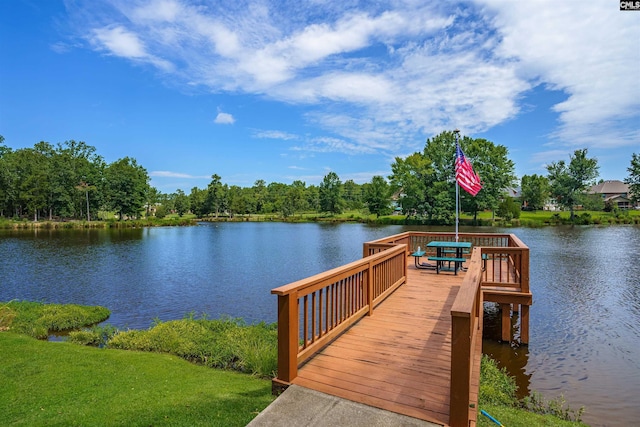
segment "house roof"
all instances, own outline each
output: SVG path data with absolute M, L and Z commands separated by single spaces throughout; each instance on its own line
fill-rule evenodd
M 607 197 L 603 200 L 606 202 L 611 201 L 616 201 L 621 202 L 619 201 L 625 202 L 629 202 L 630 200 L 630 199 L 621 195 L 612 195 Z
M 629 186 L 621 181 L 617 180 L 608 180 L 593 186 L 590 188 L 589 192 L 593 194 L 625 194 L 629 192 Z
M 509 196 L 515 198 L 521 197 L 521 188 L 519 187 L 506 187 L 503 191 Z

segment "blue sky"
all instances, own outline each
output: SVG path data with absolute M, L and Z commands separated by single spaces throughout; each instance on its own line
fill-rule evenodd
M 215 172 L 231 185 L 250 186 L 259 178 L 271 182 L 318 184 L 329 171 L 362 184 L 375 175 L 389 176 L 394 158 L 422 150 L 427 138 L 458 127 L 463 135 L 485 138 L 508 147 L 517 175 L 546 173 L 545 164 L 566 159 L 578 148 L 589 148 L 589 155 L 598 159 L 602 179 L 625 179 L 633 152 L 640 153 L 640 12 L 622 12 L 617 1 L 480 0 L 459 2 L 413 0 L 397 1 L 127 0 L 13 0 L 0 2 L 0 133 L 14 150 L 43 140 L 54 144 L 72 139 L 93 145 L 108 163 L 129 155 L 148 170 L 152 184 L 164 193 L 206 187 Z

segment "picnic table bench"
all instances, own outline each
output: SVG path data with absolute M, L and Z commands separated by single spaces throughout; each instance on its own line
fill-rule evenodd
M 432 264 L 426 263 L 421 262 L 420 259 L 421 257 L 426 255 L 426 251 L 422 250 L 417 250 L 410 255 L 414 257 L 414 261 L 416 268 L 423 269 L 436 269 L 437 266 Z
M 467 260 L 464 258 L 453 257 L 441 256 L 437 256 L 433 257 L 428 257 L 428 260 L 432 261 L 436 261 L 436 270 L 438 274 L 442 270 L 453 271 L 457 276 L 457 271 L 462 268 L 461 265 Z M 448 263 L 448 267 L 444 267 L 445 262 Z M 450 263 L 454 263 L 454 267 L 452 268 Z

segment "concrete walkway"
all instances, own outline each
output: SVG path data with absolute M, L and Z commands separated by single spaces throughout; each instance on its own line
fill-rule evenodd
M 402 426 L 441 427 L 436 424 L 346 400 L 291 384 L 270 406 L 263 410 L 247 427 L 305 426 L 314 427 L 391 427 Z

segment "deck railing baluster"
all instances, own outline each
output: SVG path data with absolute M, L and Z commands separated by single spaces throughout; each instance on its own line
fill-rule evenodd
M 312 335 L 312 343 L 315 343 L 317 339 L 318 335 L 317 330 L 317 305 L 316 307 L 317 292 L 314 292 L 310 295 L 312 295 L 312 332 L 311 337 Z

